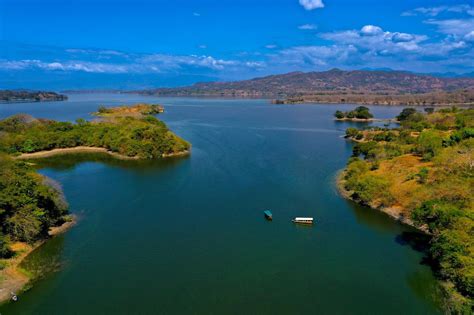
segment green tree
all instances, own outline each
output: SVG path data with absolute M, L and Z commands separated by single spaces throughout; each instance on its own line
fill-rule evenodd
M 417 113 L 416 109 L 412 108 L 404 108 L 401 113 L 397 116 L 396 117 L 399 122 L 404 121 L 408 119 L 408 118 L 416 113 Z
M 351 128 L 347 128 L 346 131 L 345 137 L 348 138 L 353 138 L 355 137 L 359 134 L 359 130 L 356 128 L 349 127 Z
M 0 258 L 10 258 L 12 254 L 12 252 L 10 248 L 10 243 L 8 237 L 4 236 L 0 231 Z
M 443 230 L 451 227 L 458 218 L 462 216 L 462 212 L 455 206 L 440 200 L 432 200 L 423 203 L 420 207 L 416 208 L 412 213 L 412 217 L 415 223 L 419 225 L 423 225 L 426 224 L 432 233 L 439 233 Z
M 419 137 L 417 143 L 416 149 L 417 153 L 421 155 L 425 160 L 430 160 L 439 153 L 442 147 L 443 142 L 443 138 L 435 131 L 428 130 L 422 132 Z
M 364 106 L 359 106 L 354 110 L 354 114 L 356 118 L 363 119 L 368 119 L 373 118 L 373 115 L 370 113 L 369 108 L 368 108 Z
M 424 167 L 422 167 L 417 175 L 418 179 L 418 182 L 422 184 L 425 183 L 428 177 L 429 172 L 428 168 Z
M 15 240 L 31 243 L 37 240 L 41 236 L 42 228 L 42 224 L 40 219 L 43 214 L 41 210 L 29 205 L 21 208 L 10 217 L 6 221 L 6 230 L 12 237 Z
M 346 116 L 345 115 L 342 111 L 338 110 L 337 110 L 334 115 L 337 119 L 342 119 Z

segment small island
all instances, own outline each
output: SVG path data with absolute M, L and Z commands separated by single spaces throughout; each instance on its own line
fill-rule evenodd
M 401 127 L 393 129 L 375 127 L 364 130 L 348 128 L 345 137 L 356 142 L 346 168 L 339 177 L 338 184 L 342 195 L 359 203 L 382 211 L 396 219 L 416 227 L 431 236 L 429 253 L 435 272 L 441 280 L 448 301 L 446 306 L 450 313 L 468 314 L 472 310 L 474 293 L 474 130 L 474 109 L 461 109 L 454 107 L 421 113 L 412 108 L 405 109 L 397 117 Z
M 49 238 L 64 231 L 74 223 L 74 217 L 69 214 L 68 207 L 59 184 L 48 178 L 37 173 L 26 159 L 43 158 L 58 154 L 90 152 L 102 152 L 121 159 L 156 159 L 188 154 L 192 145 L 169 130 L 165 124 L 152 115 L 163 112 L 163 107 L 159 105 L 138 104 L 133 106 L 123 106 L 110 108 L 100 107 L 96 114 L 99 118 L 90 122 L 80 118 L 74 123 L 35 118 L 28 115 L 16 115 L 0 121 L 0 281 L 3 289 L 0 293 L 0 302 L 11 299 L 11 292 L 19 293 L 30 280 L 29 276 L 19 270 L 18 266 L 27 255 Z
M 162 105 L 154 104 L 148 104 L 140 103 L 130 106 L 107 107 L 103 106 L 99 106 L 98 111 L 92 115 L 104 117 L 120 116 L 125 117 L 125 116 L 138 117 L 149 115 L 159 114 L 164 112 L 164 108 Z
M 344 112 L 337 110 L 334 115 L 336 118 L 336 120 L 345 121 L 364 121 L 364 122 L 372 120 L 374 116 L 370 112 L 369 108 L 368 108 L 364 106 L 360 106 L 355 108 L 355 109 L 350 111 Z
M 35 91 L 13 90 L 0 90 L 0 103 L 7 103 L 30 102 L 55 101 L 64 101 L 69 98 L 65 95 L 59 94 L 54 92 L 44 91 Z

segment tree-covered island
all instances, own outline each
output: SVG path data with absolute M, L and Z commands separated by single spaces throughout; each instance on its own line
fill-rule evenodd
M 61 122 L 44 119 L 37 119 L 27 115 L 16 115 L 0 121 L 0 151 L 12 155 L 18 155 L 23 158 L 42 156 L 39 152 L 63 149 L 79 148 L 78 152 L 85 147 L 101 149 L 124 158 L 153 159 L 167 156 L 183 154 L 189 152 L 190 144 L 170 131 L 165 124 L 152 115 L 163 110 L 160 106 L 139 104 L 131 107 L 106 108 L 100 107 L 98 112 L 94 114 L 101 118 L 90 121 L 79 119 L 74 123 L 68 122 Z
M 190 144 L 169 130 L 165 124 L 152 115 L 163 112 L 163 107 L 156 105 L 138 104 L 134 106 L 124 106 L 112 108 L 100 107 L 97 113 L 98 119 L 90 121 L 79 119 L 74 123 L 32 118 L 28 115 L 16 115 L 0 121 L 0 283 L 3 289 L 0 293 L 0 302 L 10 298 L 10 292 L 19 292 L 29 280 L 29 276 L 18 271 L 18 265 L 26 255 L 52 235 L 58 227 L 68 225 L 72 218 L 68 212 L 68 207 L 59 185 L 50 179 L 38 174 L 24 158 L 48 156 L 50 152 L 60 153 L 77 152 L 90 152 L 105 152 L 119 158 L 153 159 L 189 153 Z
M 412 108 L 405 109 L 397 118 L 401 123 L 399 128 L 392 129 L 382 128 L 374 128 L 363 130 L 352 128 L 347 129 L 346 137 L 357 142 L 353 148 L 353 154 L 339 179 L 339 185 L 344 195 L 360 203 L 379 209 L 404 222 L 418 227 L 431 236 L 429 255 L 433 263 L 436 274 L 443 280 L 442 285 L 448 301 L 446 306 L 449 313 L 470 314 L 473 308 L 474 284 L 474 109 L 459 109 L 454 107 L 435 111 L 431 109 L 421 113 Z
M 363 106 L 360 106 L 355 108 L 355 109 L 350 111 L 344 112 L 337 110 L 334 115 L 337 120 L 351 120 L 355 121 L 359 120 L 363 121 L 367 121 L 371 120 L 374 116 L 373 115 L 367 107 Z

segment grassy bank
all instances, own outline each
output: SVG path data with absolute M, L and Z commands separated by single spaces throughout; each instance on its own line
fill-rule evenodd
M 9 246 L 14 253 L 14 256 L 7 259 L 0 259 L 0 265 L 2 268 L 0 271 L 0 304 L 7 302 L 11 299 L 11 293 L 20 294 L 32 279 L 31 275 L 26 271 L 19 267 L 24 259 L 36 249 L 42 245 L 48 238 L 37 241 L 33 243 L 21 242 L 15 242 Z M 63 233 L 64 233 L 71 228 L 77 223 L 76 217 L 70 215 L 70 219 L 59 226 L 51 227 L 49 231 L 49 238 L 54 237 Z
M 395 129 L 375 128 L 364 130 L 349 128 L 346 133 L 346 137 L 354 141 L 353 154 L 339 180 L 339 185 L 345 196 L 357 202 L 383 211 L 396 219 L 425 231 L 432 236 L 429 253 L 436 274 L 442 280 L 450 302 L 447 308 L 453 313 L 472 313 L 474 292 L 474 198 L 473 194 L 474 188 L 474 109 L 463 109 L 451 108 L 422 114 L 413 109 L 406 109 L 397 118 L 401 123 L 400 127 Z

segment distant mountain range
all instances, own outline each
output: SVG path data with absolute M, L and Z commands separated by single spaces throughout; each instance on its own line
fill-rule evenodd
M 204 82 L 185 87 L 169 88 L 161 88 L 141 91 L 145 94 L 162 95 L 225 95 L 248 96 L 287 96 L 306 95 L 321 92 L 333 93 L 348 92 L 356 93 L 385 94 L 426 93 L 440 91 L 450 92 L 461 89 L 469 89 L 474 88 L 474 78 L 444 78 L 427 75 L 421 75 L 408 72 L 392 71 L 370 71 L 366 70 L 346 71 L 335 69 L 329 71 L 319 72 L 294 72 L 278 75 L 274 75 L 248 80 L 228 82 Z
M 137 93 L 150 95 L 201 96 L 269 97 L 282 98 L 281 103 L 313 102 L 337 103 L 346 102 L 369 104 L 411 104 L 415 105 L 438 104 L 474 104 L 474 78 L 450 78 L 416 74 L 408 72 L 379 70 L 375 71 L 366 70 L 346 71 L 334 69 L 329 71 L 319 72 L 294 72 L 278 75 L 274 75 L 248 80 L 228 82 L 207 82 L 197 83 L 190 86 L 173 88 L 161 88 L 139 91 Z

